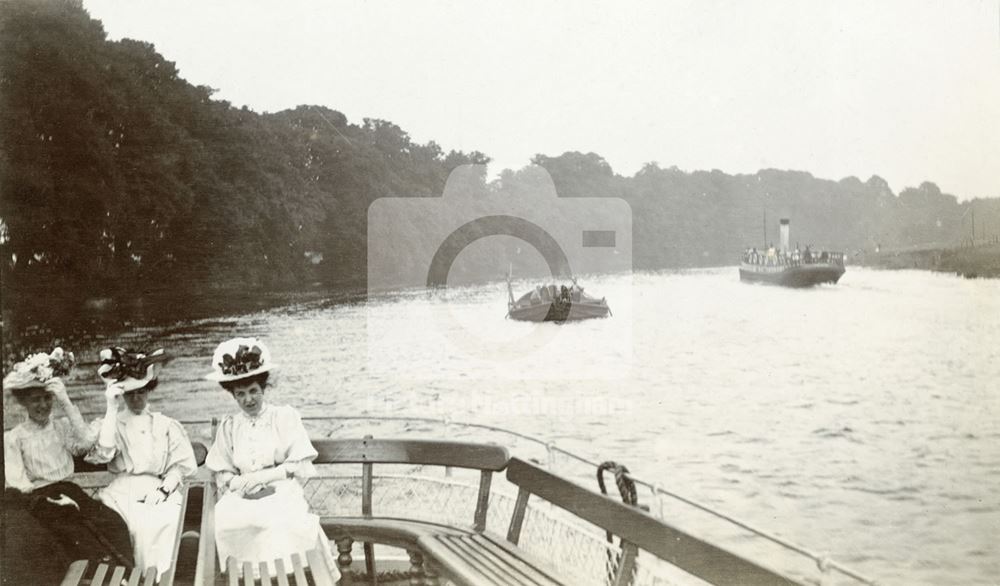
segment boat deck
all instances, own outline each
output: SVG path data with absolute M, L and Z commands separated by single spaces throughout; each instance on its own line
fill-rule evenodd
M 805 571 L 789 573 L 768 567 L 697 536 L 690 530 L 665 520 L 662 503 L 651 512 L 595 492 L 552 470 L 551 456 L 547 465 L 514 457 L 497 444 L 411 439 L 330 439 L 315 435 L 318 475 L 304 483 L 304 493 L 334 547 L 343 584 L 378 583 L 493 585 L 520 584 L 614 585 L 635 584 L 811 584 L 810 568 L 858 583 L 871 583 L 861 576 L 817 556 L 803 557 Z M 173 575 L 160 584 L 233 585 L 244 564 L 239 559 L 220 564 L 214 549 L 212 515 L 216 493 L 209 472 L 202 467 L 188 487 L 185 520 L 178 535 Z M 104 472 L 81 472 L 73 480 L 94 493 L 111 478 Z M 302 571 L 303 583 L 323 584 L 322 576 Z M 296 574 L 289 574 L 288 583 L 293 585 Z M 271 576 L 280 585 L 284 576 Z

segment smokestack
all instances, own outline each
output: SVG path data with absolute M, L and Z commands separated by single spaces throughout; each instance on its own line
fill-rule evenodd
M 779 235 L 780 233 L 780 251 L 786 255 L 789 251 L 789 219 L 783 217 L 780 221 Z

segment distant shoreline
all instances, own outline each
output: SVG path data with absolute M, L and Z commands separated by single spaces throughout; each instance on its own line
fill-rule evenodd
M 867 267 L 889 269 L 916 269 L 950 273 L 967 278 L 1000 278 L 1000 243 L 989 243 L 971 247 L 949 248 L 929 248 L 917 250 L 897 251 L 887 251 L 875 253 L 865 253 L 852 259 L 854 264 Z

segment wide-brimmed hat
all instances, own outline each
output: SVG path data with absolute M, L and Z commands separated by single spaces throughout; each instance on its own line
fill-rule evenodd
M 107 384 L 116 384 L 123 387 L 124 391 L 128 392 L 143 388 L 152 381 L 157 379 L 161 366 L 172 357 L 165 353 L 163 349 L 158 349 L 148 354 L 143 351 L 126 350 L 120 347 L 112 347 L 101 350 L 99 358 L 101 362 L 98 368 L 98 375 Z
M 72 352 L 65 352 L 57 346 L 51 353 L 36 353 L 19 362 L 15 363 L 4 377 L 3 382 L 3 388 L 7 391 L 44 387 L 50 379 L 67 375 L 76 361 Z
M 213 354 L 212 363 L 213 371 L 204 377 L 209 380 L 221 383 L 243 379 L 271 371 L 276 367 L 271 361 L 270 353 L 265 344 L 256 338 L 238 337 L 220 343 Z

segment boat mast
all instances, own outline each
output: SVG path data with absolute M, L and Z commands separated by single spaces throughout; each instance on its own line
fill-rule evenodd
M 512 275 L 512 263 L 509 263 L 509 267 L 507 279 L 507 284 L 509 300 L 509 306 L 513 306 L 515 303 L 514 294 L 513 294 L 511 281 Z
M 762 229 L 763 227 L 762 233 L 763 235 L 762 250 L 767 250 L 767 239 L 766 216 L 766 205 L 763 209 L 763 220 Z

